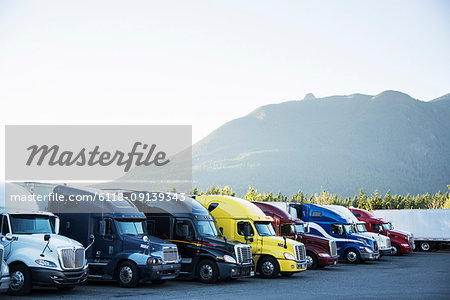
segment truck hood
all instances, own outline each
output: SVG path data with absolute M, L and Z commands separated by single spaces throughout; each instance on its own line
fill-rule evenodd
M 234 240 L 227 240 L 226 245 L 224 240 L 222 237 L 214 238 L 206 237 L 202 236 L 199 241 L 202 245 L 202 247 L 212 247 L 216 250 L 218 250 L 218 248 L 222 248 L 222 251 L 226 251 L 234 255 L 234 246 L 238 244 L 243 244 L 239 242 Z
M 397 236 L 401 235 L 405 236 L 405 238 L 409 237 L 413 237 L 413 234 L 409 232 L 404 231 L 396 229 L 392 230 L 389 230 L 389 233 L 393 234 Z
M 303 244 L 301 243 L 288 238 L 286 240 L 286 248 L 284 248 L 284 240 L 282 237 L 278 236 L 264 236 L 263 239 L 263 247 L 270 247 L 279 248 L 280 250 L 280 254 L 283 250 L 283 252 L 288 252 L 295 256 L 294 249 L 294 245 L 297 244 Z
M 19 240 L 12 242 L 15 243 L 25 244 L 29 247 L 37 248 L 41 250 L 41 252 L 47 243 L 44 239 L 44 234 L 36 234 L 24 235 L 13 235 L 19 238 L 17 239 Z M 50 234 L 51 237 L 49 242 L 49 246 L 53 251 L 53 248 L 78 247 L 83 247 L 83 245 L 76 241 L 67 237 L 60 235 L 54 234 Z
M 148 253 L 149 246 L 151 252 L 156 252 L 160 251 L 165 247 L 176 247 L 176 245 L 168 241 L 163 240 L 156 237 L 151 236 L 147 236 L 148 240 L 144 242 L 144 235 L 123 235 L 123 250 L 126 251 L 135 252 Z

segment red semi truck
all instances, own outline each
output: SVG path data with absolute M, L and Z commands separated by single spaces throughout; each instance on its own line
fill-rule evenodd
M 414 239 L 411 233 L 397 230 L 394 230 L 392 224 L 376 216 L 372 213 L 366 210 L 354 208 L 349 208 L 359 221 L 365 222 L 365 226 L 368 231 L 382 234 L 390 238 L 391 244 L 394 248 L 394 252 L 392 254 L 396 255 L 400 255 L 412 252 L 414 245 Z
M 328 265 L 332 265 L 337 263 L 339 257 L 337 251 L 336 242 L 332 239 L 325 238 L 312 235 L 305 233 L 303 220 L 297 219 L 292 219 L 288 213 L 281 209 L 269 203 L 261 202 L 251 202 L 256 205 L 268 216 L 272 217 L 274 220 L 272 224 L 278 236 L 285 236 L 303 243 L 306 247 L 307 268 L 310 269 L 322 268 Z

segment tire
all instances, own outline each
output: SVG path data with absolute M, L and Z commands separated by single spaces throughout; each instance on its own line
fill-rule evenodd
M 401 247 L 398 245 L 396 244 L 391 245 L 394 247 L 394 251 L 393 255 L 397 256 L 401 256 L 402 254 Z
M 165 280 L 160 279 L 157 279 L 150 281 L 154 284 L 160 285 L 165 283 L 167 281 Z
M 424 252 L 431 252 L 433 248 L 433 245 L 429 242 L 421 242 L 420 245 L 420 250 Z
M 71 291 L 76 287 L 74 286 L 60 286 L 62 287 L 57 287 L 58 291 L 63 292 L 67 292 Z
M 198 264 L 197 269 L 197 277 L 200 282 L 209 284 L 217 282 L 219 275 L 218 268 L 215 262 L 209 259 L 204 259 Z
M 270 278 L 268 279 L 276 278 L 280 272 L 280 268 L 278 263 L 276 259 L 270 256 L 266 256 L 261 258 L 258 262 L 258 267 L 257 269 L 259 273 L 262 278 Z
M 345 255 L 345 260 L 349 263 L 353 264 L 357 264 L 361 262 L 361 257 L 359 253 L 356 249 L 352 248 L 346 250 Z
M 138 284 L 139 280 L 139 272 L 138 268 L 135 263 L 134 263 L 130 261 L 126 261 L 121 263 L 120 263 L 117 269 L 117 279 L 119 286 L 128 288 L 132 288 L 136 286 Z
M 318 259 L 316 255 L 312 252 L 308 251 L 306 253 L 307 269 L 312 270 L 313 270 L 317 269 L 318 265 Z
M 30 292 L 32 287 L 31 276 L 30 270 L 25 265 L 21 264 L 17 264 L 10 267 L 10 273 L 11 281 L 10 286 L 8 290 L 8 294 L 16 296 L 21 296 L 26 295 Z

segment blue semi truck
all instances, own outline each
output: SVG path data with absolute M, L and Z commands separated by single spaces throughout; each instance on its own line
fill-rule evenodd
M 295 210 L 296 216 L 307 222 L 311 222 L 311 226 L 308 226 L 309 233 L 321 236 L 329 235 L 336 239 L 339 255 L 341 260 L 345 260 L 349 263 L 358 263 L 367 260 L 377 260 L 380 256 L 377 241 L 370 237 L 357 233 L 352 219 L 345 215 L 341 214 L 337 211 L 324 206 L 312 204 L 305 204 L 289 203 L 289 210 Z

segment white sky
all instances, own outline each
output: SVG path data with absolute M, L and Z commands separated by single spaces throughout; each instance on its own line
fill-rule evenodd
M 399 90 L 421 100 L 430 100 L 450 92 L 450 1 L 278 1 L 230 1 L 79 1 L 0 1 L 0 124 L 192 124 L 194 143 L 227 121 L 245 115 L 261 105 L 302 98 L 310 91 L 318 97 L 354 93 L 376 94 L 388 89 Z M 0 130 L 0 153 L 3 157 L 3 134 Z

